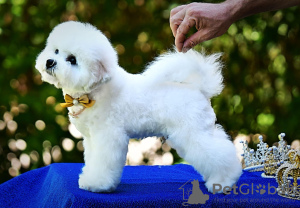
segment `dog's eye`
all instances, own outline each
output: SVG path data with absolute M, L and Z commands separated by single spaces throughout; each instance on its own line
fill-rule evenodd
M 72 65 L 76 65 L 77 64 L 76 57 L 73 55 L 71 55 L 67 57 L 66 61 L 69 61 Z
M 55 51 L 55 54 L 58 54 L 59 52 L 59 50 L 57 48 Z

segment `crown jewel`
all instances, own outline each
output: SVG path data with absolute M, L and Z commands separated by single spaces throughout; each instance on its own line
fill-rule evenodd
M 258 145 L 257 143 L 257 150 L 255 153 L 254 149 L 249 148 L 248 146 L 248 142 L 246 141 L 241 141 L 241 142 L 243 145 L 243 152 L 245 152 L 241 155 L 244 157 L 245 168 L 243 169 L 251 172 L 255 171 L 259 171 L 263 170 L 263 165 L 265 161 L 266 157 L 267 149 L 268 151 L 268 146 L 267 144 L 263 142 L 263 138 L 260 134 L 259 139 L 260 141 Z
M 300 185 L 298 185 L 297 179 L 299 178 L 300 174 L 300 152 L 295 150 L 290 150 L 287 155 L 288 157 L 288 161 L 284 164 L 280 166 L 276 172 L 276 180 L 278 184 L 278 189 L 277 187 L 278 195 L 289 198 L 300 200 Z
M 274 176 L 276 171 L 280 165 L 284 163 L 287 159 L 287 155 L 286 155 L 290 148 L 290 145 L 287 145 L 285 140 L 284 139 L 285 134 L 281 133 L 278 137 L 279 137 L 278 147 L 274 146 L 269 148 L 268 144 L 263 142 L 263 137 L 261 134 L 259 137 L 260 142 L 257 145 L 257 151 L 248 147 L 248 142 L 246 141 L 240 141 L 243 145 L 243 154 L 245 166 L 244 170 L 251 172 L 258 171 L 264 171 L 264 174 L 268 176 Z
M 252 172 L 257 171 L 265 171 L 262 173 L 262 177 L 268 177 L 275 178 L 278 185 L 277 192 L 278 190 L 278 195 L 288 198 L 300 200 L 300 185 L 297 180 L 300 178 L 300 151 L 294 150 L 289 146 L 284 139 L 285 135 L 286 134 L 282 133 L 278 135 L 279 139 L 278 146 L 269 147 L 266 143 L 263 142 L 263 137 L 259 136 L 260 143 L 257 146 L 257 150 L 256 152 L 248 147 L 247 141 L 243 142 L 242 140 L 243 146 L 244 154 L 241 155 L 244 156 L 245 167 L 244 170 Z

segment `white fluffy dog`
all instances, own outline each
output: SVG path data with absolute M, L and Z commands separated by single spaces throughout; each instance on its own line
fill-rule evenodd
M 84 155 L 85 165 L 79 178 L 79 187 L 94 192 L 109 192 L 115 190 L 120 181 L 127 154 L 129 138 L 143 138 L 149 136 L 163 136 L 167 138 L 166 142 L 172 147 L 203 176 L 208 190 L 212 192 L 214 184 L 220 184 L 224 187 L 233 185 L 238 179 L 241 173 L 241 165 L 236 155 L 235 147 L 220 125 L 215 125 L 216 117 L 210 102 L 211 97 L 220 93 L 223 87 L 222 82 L 221 65 L 218 61 L 219 55 L 205 56 L 191 49 L 188 53 L 171 52 L 158 57 L 143 74 L 129 74 L 119 66 L 116 52 L 108 40 L 101 32 L 91 25 L 78 22 L 65 22 L 55 27 L 47 39 L 46 47 L 39 55 L 36 61 L 36 67 L 42 75 L 42 79 L 62 89 L 64 96 L 69 95 L 69 103 L 65 104 L 69 111 L 69 119 L 84 136 Z M 80 102 L 87 97 L 91 100 Z

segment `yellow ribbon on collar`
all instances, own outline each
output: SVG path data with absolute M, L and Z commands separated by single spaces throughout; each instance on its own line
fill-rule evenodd
M 91 107 L 95 104 L 95 100 L 89 100 L 88 96 L 86 95 L 82 95 L 82 96 L 78 98 L 74 98 L 67 94 L 66 94 L 64 98 L 66 102 L 67 103 L 60 103 L 61 107 L 65 107 L 64 108 L 68 107 L 72 107 L 73 105 L 80 104 L 87 108 Z

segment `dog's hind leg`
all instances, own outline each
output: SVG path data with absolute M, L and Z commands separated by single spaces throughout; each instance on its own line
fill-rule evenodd
M 227 186 L 231 186 L 236 183 L 242 171 L 241 165 L 236 153 L 235 147 L 221 127 L 217 126 L 210 132 L 207 131 L 195 133 L 189 129 L 188 132 L 179 135 L 186 135 L 185 137 L 179 138 L 170 138 L 169 144 L 177 150 L 178 154 L 182 157 L 196 169 L 203 177 L 206 182 L 206 186 L 210 192 L 213 192 L 214 184 L 217 184 L 223 187 Z

